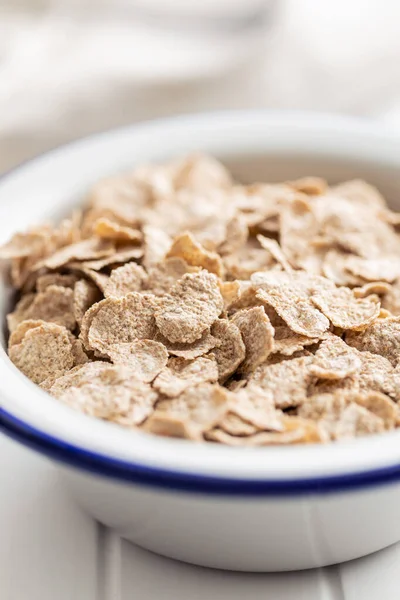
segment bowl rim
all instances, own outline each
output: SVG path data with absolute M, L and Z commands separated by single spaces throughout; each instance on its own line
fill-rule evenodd
M 2 347 L 0 353 L 0 379 L 4 386 L 1 394 L 0 427 L 7 434 L 43 453 L 77 468 L 124 480 L 196 491 L 249 494 L 286 494 L 334 491 L 391 482 L 400 479 L 400 430 L 338 444 L 314 447 L 305 446 L 270 448 L 231 448 L 162 438 L 132 431 L 79 414 L 58 403 L 23 376 L 9 360 Z M 176 130 L 188 135 L 207 127 L 227 131 L 230 126 L 239 133 L 247 128 L 254 132 L 285 131 L 289 137 L 291 126 L 298 137 L 309 131 L 328 152 L 343 150 L 351 139 L 353 152 L 365 152 L 364 144 L 369 141 L 369 155 L 385 165 L 395 160 L 391 144 L 400 151 L 400 137 L 382 126 L 357 118 L 311 113 L 253 110 L 213 112 L 154 120 L 95 134 L 54 149 L 22 164 L 0 178 L 0 199 L 3 188 L 11 182 L 22 181 L 37 167 L 44 167 L 47 161 L 63 164 L 80 152 L 100 144 L 112 145 L 131 137 L 167 135 Z M 341 134 L 332 145 L 328 138 L 339 130 Z
M 12 439 L 33 450 L 67 467 L 113 480 L 169 490 L 218 496 L 261 497 L 288 497 L 308 495 L 323 495 L 378 487 L 383 485 L 394 484 L 400 482 L 400 465 L 341 475 L 298 479 L 248 479 L 211 476 L 150 467 L 143 464 L 124 461 L 86 450 L 48 435 L 30 426 L 0 408 L 0 431 Z

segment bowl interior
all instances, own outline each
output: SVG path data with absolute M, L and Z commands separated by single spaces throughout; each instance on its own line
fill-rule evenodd
M 322 156 L 315 152 L 310 151 L 283 155 L 271 154 L 259 155 L 255 154 L 221 157 L 223 161 L 232 172 L 237 180 L 244 183 L 249 183 L 257 181 L 278 182 L 302 177 L 306 175 L 315 175 L 325 178 L 330 184 L 334 184 L 353 179 L 362 179 L 377 187 L 393 210 L 400 210 L 400 181 L 397 165 L 386 165 L 378 164 L 373 160 L 347 157 L 327 156 Z
M 48 219 L 58 218 L 69 212 L 73 205 L 80 203 L 89 186 L 102 177 L 122 171 L 144 162 L 163 160 L 199 150 L 208 152 L 220 159 L 231 169 L 236 179 L 243 182 L 264 181 L 281 181 L 307 175 L 319 175 L 334 183 L 355 178 L 362 178 L 377 186 L 394 209 L 400 210 L 400 141 L 385 131 L 364 123 L 340 118 L 293 115 L 270 115 L 263 113 L 241 113 L 222 115 L 208 115 L 156 122 L 99 135 L 56 150 L 13 171 L 0 181 L 0 244 L 15 232 Z M 117 458 L 186 471 L 246 477 L 305 477 L 314 474 L 340 473 L 398 463 L 400 459 L 399 432 L 320 448 L 317 453 L 314 448 L 232 449 L 210 444 L 199 445 L 179 440 L 168 440 L 130 431 L 83 416 L 61 405 L 27 380 L 10 362 L 5 352 L 6 338 L 3 330 L 0 354 L 1 405 L 4 410 L 32 426 L 57 438 Z M 10 289 L 2 282 L 0 290 L 0 310 L 3 320 L 10 305 Z

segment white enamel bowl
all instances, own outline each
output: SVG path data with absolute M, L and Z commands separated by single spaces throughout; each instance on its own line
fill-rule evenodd
M 78 414 L 40 391 L 8 361 L 3 337 L 0 353 L 1 427 L 5 433 L 52 459 L 59 467 L 78 502 L 97 519 L 117 530 L 123 536 L 150 550 L 191 563 L 225 569 L 253 571 L 273 571 L 310 568 L 348 560 L 370 553 L 400 540 L 400 431 L 329 446 L 242 449 L 159 438 L 134 432 Z M 308 174 L 323 175 L 333 182 L 362 176 L 379 187 L 400 211 L 400 140 L 390 132 L 370 123 L 330 116 L 256 112 L 199 115 L 153 122 L 98 135 L 56 150 L 14 170 L 0 181 L 0 243 L 16 231 L 67 211 L 97 179 L 144 161 L 161 160 L 195 150 L 207 151 L 223 159 L 241 180 L 280 180 Z M 0 296 L 3 317 L 10 302 L 9 291 L 3 287 Z

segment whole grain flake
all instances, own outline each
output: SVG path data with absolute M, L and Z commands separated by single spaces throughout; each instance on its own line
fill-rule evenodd
M 246 186 L 234 181 L 226 167 L 210 156 L 195 154 L 166 163 L 137 166 L 132 171 L 99 182 L 91 191 L 85 205 L 57 225 L 47 223 L 13 235 L 0 249 L 0 258 L 8 267 L 8 279 L 17 294 L 8 318 L 8 357 L 26 376 L 69 408 L 132 430 L 202 442 L 252 447 L 335 442 L 388 431 L 400 426 L 400 219 L 372 185 L 356 180 L 332 186 L 322 178 L 309 176 L 279 184 L 258 182 Z
M 161 334 L 172 342 L 191 343 L 200 338 L 205 330 L 209 328 L 222 312 L 223 308 L 223 300 L 218 285 L 217 279 L 215 275 L 204 270 L 198 273 L 184 275 L 172 288 L 169 294 L 162 297 L 155 315 L 157 325 Z

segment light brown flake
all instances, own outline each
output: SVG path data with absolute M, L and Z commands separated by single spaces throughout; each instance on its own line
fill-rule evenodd
M 239 329 L 245 346 L 245 360 L 240 364 L 239 371 L 243 373 L 248 373 L 252 371 L 266 360 L 273 350 L 274 344 L 274 329 L 262 306 L 248 309 L 244 309 L 235 313 L 231 320 Z
M 130 292 L 139 292 L 142 288 L 146 286 L 147 277 L 146 273 L 142 267 L 133 262 L 131 262 L 113 270 L 104 288 L 104 295 L 106 298 L 111 296 L 116 297 L 121 297 Z
M 169 258 L 155 265 L 149 269 L 147 279 L 144 285 L 148 291 L 157 296 L 161 296 L 167 293 L 169 293 L 173 285 L 187 273 L 199 272 L 201 268 L 189 266 L 182 258 Z
M 396 316 L 400 316 L 400 279 L 392 285 L 390 290 L 387 295 L 385 295 L 382 301 L 382 306 Z
M 320 228 L 314 207 L 314 199 L 312 205 L 307 195 L 298 195 L 288 200 L 282 205 L 280 213 L 280 244 L 283 252 L 292 266 L 299 268 L 306 268 L 305 265 L 310 254 L 314 257 L 315 251 L 310 244 L 315 237 L 319 234 Z M 317 263 L 319 265 L 321 261 L 319 259 Z
M 250 281 L 236 280 L 233 282 L 237 288 L 238 287 L 237 291 L 234 292 L 236 297 L 229 307 L 229 313 L 232 314 L 238 310 L 240 310 L 244 308 L 248 308 L 256 306 L 262 306 L 262 302 L 256 298 L 256 291 L 253 287 Z M 221 282 L 220 283 L 220 289 L 222 289 Z
M 107 369 L 113 365 L 103 361 L 92 361 L 80 366 L 76 366 L 65 373 L 55 377 L 49 378 L 42 383 L 41 387 L 49 391 L 51 390 L 51 395 L 57 398 L 59 398 L 64 391 L 71 387 L 76 387 L 76 388 L 94 381 L 99 377 L 103 370 Z
M 400 260 L 398 255 L 387 255 L 382 257 L 372 258 L 364 258 L 352 255 L 347 257 L 345 263 L 345 267 L 352 275 L 360 277 L 367 281 L 376 282 L 383 281 L 391 283 L 400 277 Z
M 17 233 L 13 235 L 10 241 L 0 247 L 0 260 L 23 259 L 23 258 L 34 257 L 39 258 L 46 254 L 49 250 L 49 241 L 52 231 L 50 226 L 43 225 L 39 227 L 33 228 L 23 233 Z
M 323 194 L 327 191 L 328 187 L 326 180 L 319 177 L 310 176 L 306 176 L 295 180 L 289 181 L 288 185 L 297 191 L 305 194 L 311 196 L 319 195 Z
M 248 229 L 246 221 L 241 214 L 235 214 L 227 224 L 226 229 L 226 238 L 218 247 L 218 252 L 221 256 L 234 253 L 239 249 L 246 244 L 248 237 Z
M 249 228 L 253 229 L 258 229 L 267 221 L 275 221 L 279 216 L 282 204 L 289 198 L 292 198 L 294 194 L 293 190 L 288 186 L 283 184 L 275 184 L 255 183 L 247 186 L 235 186 L 232 191 L 232 200 L 234 205 L 246 222 Z
M 218 379 L 218 369 L 214 356 L 208 357 L 200 357 L 194 360 L 188 360 L 181 358 L 171 358 L 168 362 L 168 364 L 157 377 L 154 383 L 154 388 L 166 397 L 173 398 L 178 396 L 184 391 L 189 388 L 199 384 L 208 382 L 215 383 Z
M 131 368 L 137 378 L 142 381 L 149 382 L 153 381 L 166 365 L 168 360 L 168 353 L 163 344 L 153 340 L 139 339 L 130 342 L 125 342 L 112 344 L 108 349 L 103 351 L 111 360 L 115 364 L 123 365 Z
M 303 299 L 309 298 L 315 293 L 319 291 L 328 293 L 335 288 L 335 285 L 327 278 L 303 271 L 299 271 L 285 272 L 281 270 L 274 270 L 274 271 L 254 273 L 251 277 L 251 281 L 254 287 L 261 289 L 268 290 L 276 288 L 286 288 L 290 287 L 295 290 L 299 297 Z
M 83 239 L 81 228 L 82 227 L 83 211 L 81 208 L 75 208 L 69 217 L 63 219 L 55 230 L 54 234 L 57 240 L 58 247 L 69 245 L 77 242 Z
M 103 294 L 109 280 L 109 276 L 103 273 L 93 270 L 86 266 L 82 263 L 70 263 L 69 268 L 79 273 L 80 277 L 84 277 L 93 282 L 100 292 Z
M 174 239 L 173 243 L 167 254 L 167 258 L 176 257 L 181 258 L 186 261 L 186 263 L 192 266 L 197 266 L 205 269 L 219 276 L 223 276 L 223 267 L 221 259 L 217 253 L 208 251 L 198 242 L 196 240 L 191 233 L 185 232 Z
M 400 248 L 400 241 L 392 227 L 379 218 L 377 207 L 362 204 L 335 194 L 327 194 L 314 200 L 315 209 L 318 215 L 320 229 L 328 239 L 330 238 L 332 245 L 336 245 L 347 252 L 366 258 L 377 258 L 386 254 L 395 254 Z
M 201 194 L 187 190 L 180 190 L 175 197 L 178 202 L 179 211 L 174 219 L 175 223 L 180 223 L 179 227 L 174 226 L 168 230 L 175 236 L 186 231 L 190 231 L 201 245 L 211 252 L 217 250 L 220 244 L 226 240 L 228 224 L 235 214 L 235 210 L 231 200 L 231 194 L 223 190 L 209 190 L 206 195 Z
M 9 349 L 9 356 L 12 362 L 30 379 L 35 383 L 40 383 L 49 377 L 61 374 L 74 366 L 74 358 L 67 328 L 53 323 L 44 323 L 44 322 L 36 327 L 25 328 L 24 334 L 20 343 L 13 343 Z
M 355 403 L 352 403 L 345 408 L 334 428 L 334 434 L 333 439 L 340 440 L 346 440 L 361 436 L 382 433 L 385 429 L 383 419 L 371 412 L 366 408 Z
M 203 383 L 186 390 L 176 398 L 158 401 L 155 411 L 146 424 L 146 431 L 155 432 L 161 435 L 184 437 L 196 440 L 201 440 L 204 433 L 213 428 L 226 412 L 228 403 L 228 392 L 217 384 Z
M 264 235 L 269 236 L 278 236 L 280 229 L 280 222 L 279 215 L 274 215 L 269 217 L 268 217 L 261 222 L 257 225 L 257 231 Z
M 291 356 L 297 352 L 301 351 L 306 347 L 318 343 L 320 339 L 324 339 L 327 334 L 324 334 L 317 338 L 312 338 L 295 333 L 285 323 L 274 327 L 275 331 L 273 352 L 286 356 Z
M 86 314 L 81 326 L 84 333 L 84 323 L 87 315 L 90 324 L 87 337 L 90 349 L 94 349 L 107 356 L 110 350 L 114 344 L 129 343 L 139 339 L 153 339 L 156 333 L 156 328 L 154 315 L 157 307 L 156 298 L 151 295 L 132 292 L 120 298 L 110 297 L 93 306 Z
M 274 260 L 281 266 L 283 270 L 289 273 L 293 271 L 293 270 L 287 259 L 284 254 L 279 244 L 275 240 L 266 237 L 262 235 L 258 235 L 257 238 L 261 246 L 270 253 Z
M 184 275 L 172 288 L 170 294 L 163 297 L 155 316 L 157 325 L 162 335 L 172 342 L 191 343 L 201 338 L 202 334 L 207 330 L 218 317 L 223 309 L 223 300 L 218 285 L 217 279 L 215 275 L 204 270 L 197 273 Z
M 120 365 L 112 365 L 100 362 L 98 363 L 89 363 L 58 379 L 50 389 L 50 393 L 72 408 L 85 414 L 120 424 L 129 427 L 140 425 L 153 411 L 153 406 L 157 399 L 157 395 L 148 384 L 138 379 L 131 368 Z
M 391 312 L 381 307 L 380 312 L 378 316 L 379 319 L 389 318 L 393 316 Z
M 218 423 L 219 430 L 224 430 L 222 431 L 232 436 L 240 436 L 240 437 L 253 435 L 259 431 L 260 429 L 246 421 L 236 414 L 232 412 L 226 413 Z
M 35 328 L 45 324 L 45 321 L 41 320 L 25 320 L 20 322 L 11 334 L 8 341 L 8 349 L 10 349 L 12 345 L 20 344 L 28 331 Z
M 308 389 L 308 395 L 311 396 L 322 394 L 329 394 L 337 392 L 350 392 L 356 392 L 360 390 L 360 386 L 359 373 L 340 379 L 318 379 L 314 377 Z
M 144 244 L 144 251 L 143 264 L 147 270 L 148 269 L 153 266 L 164 260 L 167 252 L 171 246 L 172 240 L 168 234 L 160 228 L 149 225 L 145 225 L 143 228 Z
M 212 335 L 218 340 L 218 345 L 212 350 L 218 366 L 218 378 L 221 383 L 225 382 L 236 370 L 246 357 L 246 349 L 239 327 L 226 319 L 218 319 L 211 328 Z
M 298 415 L 302 418 L 318 421 L 323 425 L 325 430 L 329 433 L 330 437 L 333 435 L 333 429 L 335 424 L 348 404 L 348 390 L 337 390 L 329 392 L 317 393 L 310 396 L 298 409 Z
M 73 262 L 68 264 L 68 268 L 77 268 L 75 269 L 84 268 L 93 271 L 100 271 L 105 268 L 110 267 L 116 267 L 131 261 L 139 259 L 143 256 L 143 248 L 137 247 L 119 245 L 117 250 L 104 258 L 96 260 L 86 260 L 81 263 Z
M 311 374 L 320 379 L 330 379 L 334 380 L 341 379 L 352 375 L 356 373 L 361 369 L 362 363 L 356 352 L 350 347 L 339 337 L 331 334 L 327 339 L 323 341 L 317 351 L 313 362 L 310 368 Z
M 264 302 L 271 306 L 293 331 L 301 335 L 313 338 L 322 336 L 329 327 L 329 320 L 310 302 L 313 295 L 319 290 L 325 297 L 334 288 L 334 284 L 324 277 L 308 274 L 302 271 L 290 273 L 280 272 L 258 273 L 253 274 L 251 279 L 254 286 L 257 290 L 257 297 Z
M 241 294 L 241 289 L 240 282 L 236 280 L 234 281 L 223 281 L 219 280 L 218 283 L 221 294 L 223 298 L 224 306 L 224 310 L 226 311 L 230 309 L 232 305 L 236 303 L 239 299 Z
M 7 277 L 8 280 L 16 289 L 20 290 L 23 295 L 35 291 L 37 279 L 47 271 L 45 269 L 35 270 L 31 271 L 34 265 L 32 258 L 24 258 L 20 259 L 11 259 L 11 268 L 7 274 L 7 270 L 3 270 L 3 274 Z
M 61 222 L 55 230 L 53 234 L 56 239 L 57 246 L 60 247 L 76 243 L 82 239 L 82 235 L 81 228 L 82 224 L 83 212 L 80 208 L 75 208 L 72 212 L 70 216 L 62 220 Z
M 33 296 L 29 295 L 26 300 L 23 298 L 16 308 L 16 310 L 7 317 L 10 332 L 21 322 L 25 320 L 40 320 L 57 323 L 70 329 L 74 329 L 76 323 L 73 311 L 73 289 L 52 285 L 47 287 L 44 291 Z
M 70 333 L 69 335 L 72 348 L 72 352 L 74 359 L 74 366 L 82 365 L 90 361 L 90 360 L 84 349 L 83 344 L 81 340 Z
M 94 229 L 97 222 L 101 219 L 106 219 L 113 222 L 126 226 L 130 226 L 133 222 L 129 222 L 119 216 L 110 208 L 90 208 L 84 213 L 81 225 L 81 235 L 82 239 L 86 239 L 90 238 L 94 236 Z M 137 224 L 135 221 L 135 225 Z
M 329 294 L 319 292 L 315 292 L 311 299 L 313 303 L 331 322 L 335 326 L 344 329 L 360 330 L 366 327 L 379 316 L 380 308 L 380 303 L 378 298 L 374 296 L 370 296 L 364 299 L 356 298 L 354 294 L 349 288 L 342 287 L 331 290 Z
M 76 322 L 80 325 L 85 314 L 92 305 L 100 301 L 101 295 L 98 288 L 92 282 L 82 279 L 75 282 L 73 297 L 73 312 Z
M 115 241 L 118 242 L 135 242 L 139 243 L 142 239 L 142 235 L 140 231 L 131 227 L 118 224 L 118 223 L 107 218 L 104 217 L 97 220 L 94 224 L 93 229 L 93 233 L 102 239 Z
M 230 435 L 221 429 L 214 429 L 206 434 L 206 439 L 208 440 L 235 446 L 264 446 L 285 445 L 307 443 L 318 443 L 325 442 L 326 438 L 323 432 L 316 423 L 297 417 L 284 417 L 283 420 L 285 427 L 284 431 L 274 432 L 259 432 L 250 436 L 242 437 Z
M 229 390 L 233 392 L 239 391 L 241 389 L 247 385 L 248 381 L 248 380 L 244 378 L 245 379 L 232 379 L 225 384 L 225 387 Z
M 357 380 L 360 390 L 364 392 L 369 391 L 377 391 L 388 394 L 396 400 L 400 400 L 400 389 L 396 389 L 393 365 L 384 357 L 367 351 L 363 351 L 358 354 L 362 364 L 362 367 Z
M 357 276 L 349 271 L 346 267 L 349 256 L 353 256 L 336 249 L 331 249 L 326 254 L 322 266 L 322 271 L 323 275 L 332 281 L 337 285 L 342 286 L 358 286 L 363 285 L 364 281 L 360 276 Z
M 207 353 L 219 344 L 219 340 L 211 334 L 210 330 L 206 330 L 198 340 L 189 344 L 181 343 L 173 343 L 171 342 L 159 333 L 157 333 L 155 339 L 163 344 L 166 348 L 169 354 L 175 356 L 187 359 L 192 360 Z
M 350 390 L 339 390 L 332 394 L 322 394 L 313 396 L 299 409 L 299 413 L 302 417 L 317 421 L 331 440 L 349 439 L 363 435 L 378 433 L 393 427 L 397 416 L 397 407 L 388 397 L 376 392 L 361 393 Z
M 38 292 L 44 292 L 46 288 L 52 285 L 74 289 L 73 288 L 78 279 L 74 274 L 47 273 L 42 275 L 37 278 L 36 283 L 36 288 Z
M 301 405 L 307 399 L 307 390 L 312 378 L 310 371 L 310 367 L 314 357 L 300 357 L 289 360 L 285 360 L 276 364 L 269 365 L 267 364 L 259 366 L 250 377 L 250 381 L 257 385 L 270 394 L 276 408 L 284 409 Z
M 380 211 L 379 215 L 382 219 L 397 229 L 400 227 L 400 212 L 392 211 L 386 208 L 384 208 Z
M 22 321 L 26 320 L 25 314 L 35 298 L 35 293 L 30 293 L 23 295 L 17 303 L 13 312 L 6 315 L 7 320 L 8 330 L 12 333 L 18 326 Z
M 391 373 L 386 383 L 385 388 L 383 391 L 394 400 L 399 404 L 400 398 L 400 368 L 398 364 Z
M 138 221 L 138 215 L 147 204 L 151 198 L 151 193 L 149 185 L 139 180 L 133 173 L 121 175 L 107 178 L 100 181 L 94 186 L 90 193 L 88 200 L 88 205 L 98 211 L 97 214 L 104 212 L 115 216 L 116 218 L 132 225 L 136 225 Z
M 358 204 L 362 209 L 368 207 L 376 210 L 386 206 L 386 202 L 378 190 L 373 186 L 362 180 L 355 179 L 354 180 L 347 181 L 333 187 L 332 191 L 339 196 L 349 200 L 355 204 Z
M 268 311 L 274 312 L 278 319 L 281 318 L 276 315 L 276 313 L 271 307 L 256 296 L 257 291 L 252 285 L 250 281 L 236 281 L 239 285 L 239 297 L 235 300 L 232 303 L 229 307 L 229 314 L 233 314 L 239 310 L 240 310 L 257 306 L 263 306 L 269 316 L 270 316 Z
M 380 355 L 387 359 L 395 366 L 399 362 L 400 356 L 400 318 L 394 317 L 392 318 L 378 319 L 363 330 L 359 332 L 347 332 L 346 337 L 346 341 L 349 345 L 354 347 L 361 351 L 368 351 L 372 353 Z
M 271 394 L 255 384 L 250 383 L 247 387 L 239 389 L 233 396 L 230 402 L 230 412 L 246 422 L 254 426 L 259 430 L 276 431 L 284 431 L 284 426 L 282 420 L 283 415 L 281 411 L 276 410 Z
M 141 428 L 146 432 L 165 437 L 180 438 L 195 439 L 196 441 L 200 441 L 198 436 L 193 437 L 190 432 L 185 421 L 180 414 L 170 413 L 166 411 L 159 411 L 155 410 Z
M 365 284 L 362 287 L 354 288 L 353 291 L 356 298 L 365 298 L 371 295 L 377 295 L 380 297 L 384 297 L 391 293 L 392 287 L 388 283 L 379 281 L 374 282 Z
M 256 296 L 261 300 L 273 307 L 280 317 L 284 320 L 291 330 L 298 334 L 312 338 L 319 338 L 329 329 L 329 322 L 327 318 L 307 300 L 299 297 L 295 290 L 291 290 L 289 286 L 284 289 L 275 288 L 268 291 L 262 289 L 258 290 Z
M 179 161 L 179 166 L 175 167 L 176 171 L 174 177 L 174 186 L 177 190 L 183 188 L 206 193 L 209 189 L 213 190 L 216 188 L 229 188 L 232 184 L 232 180 L 230 174 L 221 162 L 210 156 L 199 154 L 193 154 L 186 158 Z
M 256 272 L 269 269 L 273 267 L 275 262 L 270 252 L 261 247 L 257 240 L 250 238 L 247 244 L 243 246 L 231 254 L 225 255 L 223 258 L 224 266 L 229 276 L 233 279 L 240 279 L 244 280 L 249 279 L 252 274 Z
M 80 324 L 80 338 L 82 342 L 85 349 L 91 351 L 90 343 L 88 338 L 89 330 L 91 326 L 93 320 L 102 307 L 108 300 L 105 299 L 92 305 L 84 314 Z
M 383 420 L 385 431 L 394 428 L 398 418 L 398 406 L 393 400 L 386 395 L 378 392 L 369 392 L 365 394 L 354 395 L 354 402 L 367 409 L 367 410 Z
M 83 261 L 106 257 L 112 255 L 114 251 L 113 243 L 96 238 L 92 238 L 61 248 L 49 257 L 37 263 L 34 268 L 38 269 L 44 267 L 51 269 L 57 269 L 72 261 Z

